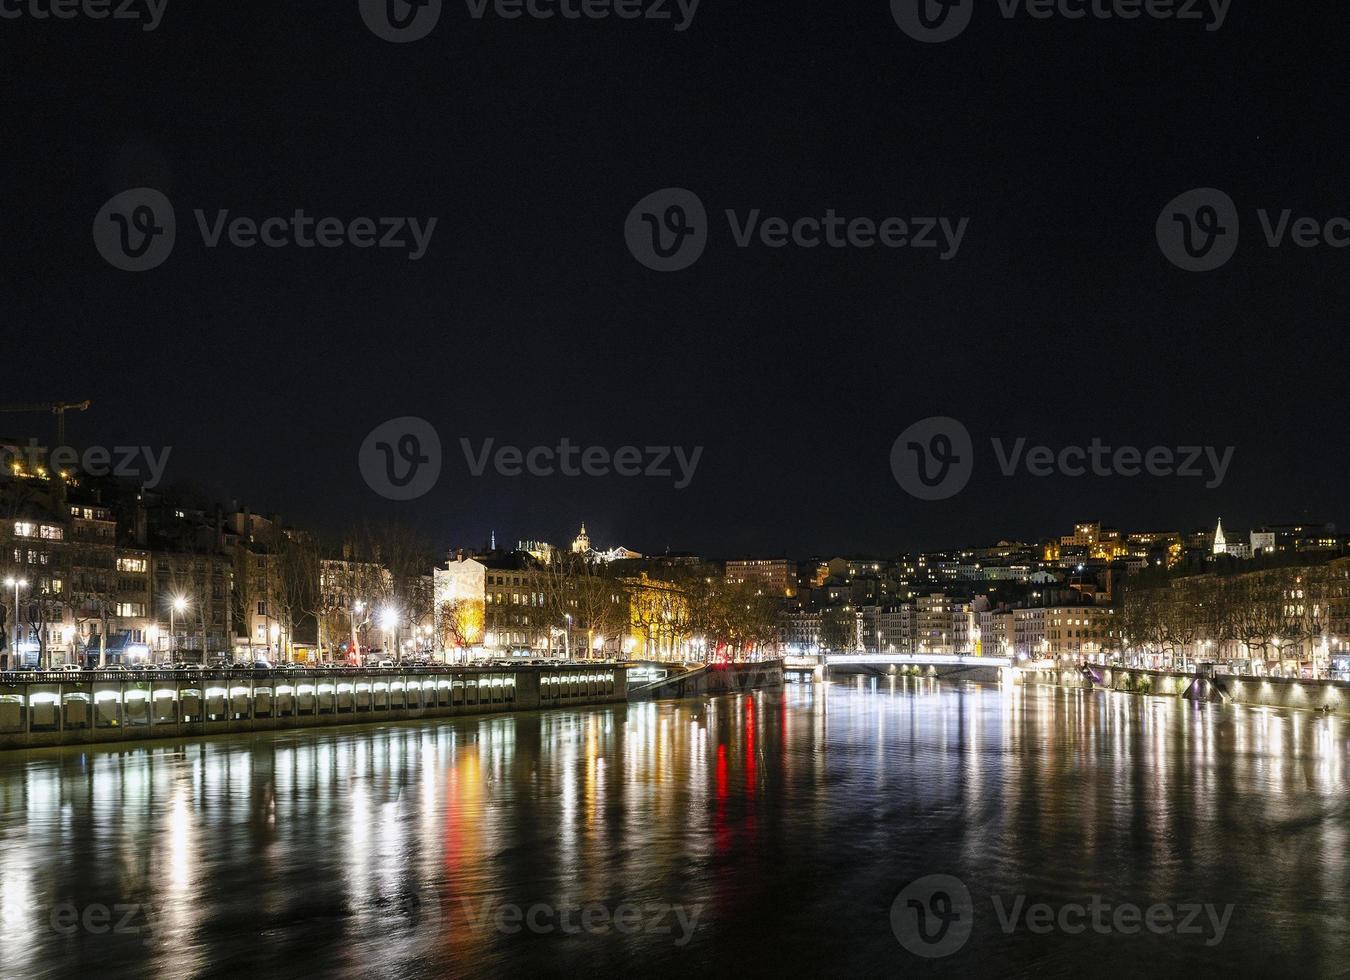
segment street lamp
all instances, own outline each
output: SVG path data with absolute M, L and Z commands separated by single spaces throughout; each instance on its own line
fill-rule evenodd
M 170 646 L 171 662 L 177 662 L 177 657 L 176 614 L 184 612 L 187 607 L 187 602 L 186 598 L 180 595 L 173 598 L 170 604 L 171 626 L 171 641 Z
M 570 660 L 570 633 L 572 621 L 572 614 L 565 614 L 566 628 L 564 636 L 565 642 L 565 659 Z
M 27 580 L 20 578 L 10 577 L 5 580 L 5 586 L 14 590 L 14 605 L 13 609 L 14 619 L 14 639 L 11 657 L 12 662 L 18 655 L 18 648 L 20 641 L 20 621 L 18 605 L 19 601 L 19 589 L 28 587 Z M 18 666 L 15 662 L 9 666 Z
M 359 618 L 365 608 L 365 601 L 357 599 L 352 603 L 352 616 L 349 617 L 352 635 L 352 644 L 354 648 L 355 656 L 355 661 L 357 665 L 361 665 L 361 648 L 359 640 L 357 624 Z
M 388 636 L 392 631 L 394 638 L 396 660 L 402 660 L 398 646 L 397 628 L 399 623 L 399 614 L 393 607 L 386 607 L 381 613 L 380 620 L 382 629 L 386 635 L 386 646 L 388 640 Z

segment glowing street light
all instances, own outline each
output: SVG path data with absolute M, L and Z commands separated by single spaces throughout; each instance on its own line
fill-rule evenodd
M 386 636 L 386 648 L 389 634 L 393 633 L 395 648 L 396 660 L 402 660 L 398 646 L 398 639 L 397 630 L 399 623 L 399 615 L 397 610 L 392 607 L 385 607 L 380 614 L 380 625 Z
M 172 598 L 170 605 L 171 627 L 171 638 L 170 649 L 172 661 L 177 662 L 177 648 L 176 615 L 186 611 L 188 603 L 184 596 L 179 595 Z
M 352 602 L 351 613 L 349 617 L 355 661 L 358 665 L 362 663 L 361 656 L 361 647 L 358 632 L 358 622 L 366 607 L 366 603 L 362 600 L 358 599 Z

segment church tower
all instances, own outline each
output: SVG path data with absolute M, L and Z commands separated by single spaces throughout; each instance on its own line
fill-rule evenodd
M 591 543 L 584 523 L 583 521 L 578 535 L 572 543 L 571 548 L 572 553 L 577 554 L 587 554 L 591 549 Z
M 1214 536 L 1213 547 L 1213 555 L 1222 555 L 1227 553 L 1227 544 L 1222 525 L 1222 519 L 1219 518 Z

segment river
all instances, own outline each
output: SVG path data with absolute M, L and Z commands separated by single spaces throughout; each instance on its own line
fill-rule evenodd
M 688 976 L 896 974 L 1050 976 L 1194 974 L 1344 976 L 1350 965 L 1350 805 L 1345 781 L 1350 729 L 1337 717 L 1054 688 L 847 678 L 747 695 L 389 725 L 0 754 L 0 977 L 671 975 Z

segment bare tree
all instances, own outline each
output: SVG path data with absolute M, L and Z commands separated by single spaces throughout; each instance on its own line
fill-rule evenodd
M 293 659 L 295 632 L 300 619 L 314 610 L 320 601 L 320 557 L 318 545 L 310 535 L 293 531 L 287 531 L 278 535 L 274 552 L 273 611 L 277 619 L 284 640 L 285 660 Z M 279 654 L 283 646 L 279 643 Z
M 406 626 L 415 637 L 418 628 L 430 625 L 434 608 L 434 595 L 430 572 L 435 562 L 434 551 L 420 534 L 405 525 L 391 522 L 382 522 L 365 525 L 356 535 L 359 557 L 377 567 L 381 572 L 374 581 L 368 583 L 372 590 L 371 601 L 378 605 L 379 611 L 371 610 L 378 624 L 386 614 L 398 621 L 394 637 L 397 645 L 398 629 Z
M 626 585 L 609 573 L 603 564 L 584 555 L 556 552 L 542 566 L 539 576 L 544 588 L 546 616 L 550 625 L 562 627 L 579 638 L 585 636 L 585 657 L 593 657 L 596 647 L 620 646 L 623 634 L 628 624 L 629 601 Z
M 69 587 L 70 607 L 77 637 L 84 638 L 86 624 L 96 624 L 99 643 L 98 667 L 106 666 L 107 640 L 116 603 L 117 589 L 115 551 L 111 545 L 104 546 L 87 542 L 77 542 L 69 546 L 71 571 Z

